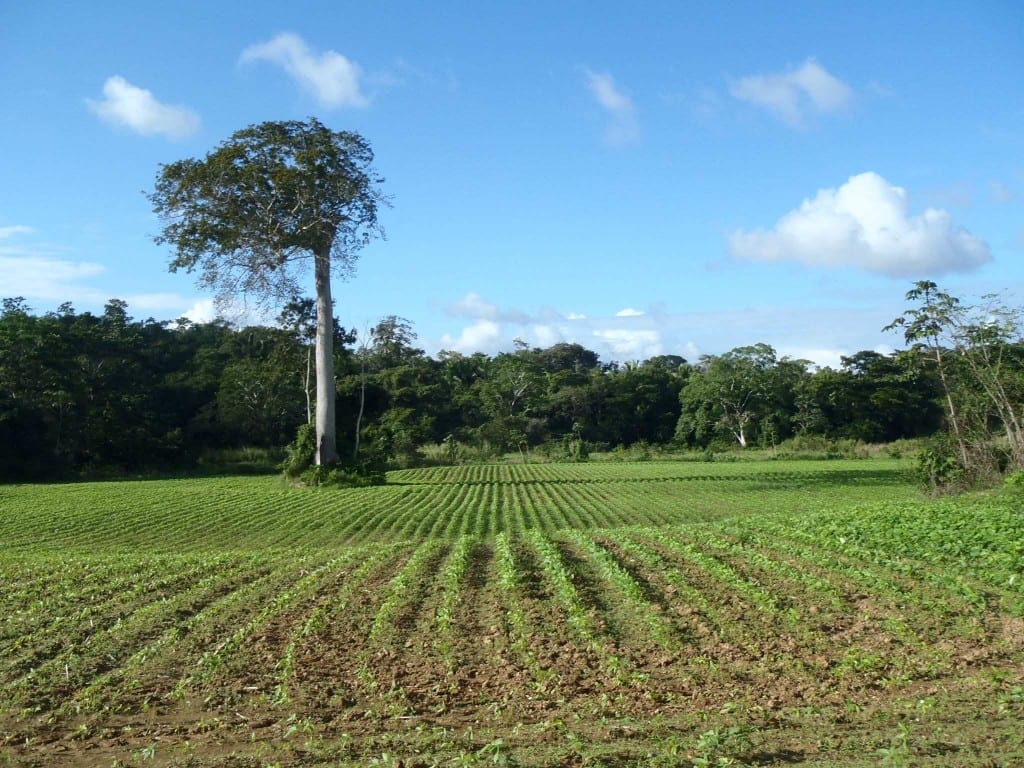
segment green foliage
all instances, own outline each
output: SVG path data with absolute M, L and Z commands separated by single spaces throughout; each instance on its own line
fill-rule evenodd
M 265 122 L 237 131 L 202 160 L 186 159 L 161 166 L 150 200 L 164 227 L 156 241 L 176 249 L 170 269 L 201 270 L 202 283 L 234 293 L 239 291 L 259 299 L 278 297 L 285 301 L 299 294 L 292 265 L 328 248 L 336 271 L 343 273 L 351 268 L 357 250 L 379 231 L 377 209 L 384 199 L 378 187 L 381 181 L 372 168 L 373 153 L 367 141 L 357 133 L 332 131 L 315 119 L 307 121 Z
M 335 488 L 356 488 L 386 485 L 386 476 L 384 472 L 367 469 L 360 467 L 334 466 L 313 466 L 301 473 L 300 478 L 303 483 L 309 486 Z
M 280 466 L 286 476 L 291 479 L 299 478 L 313 465 L 316 448 L 316 430 L 312 424 L 307 423 L 300 426 L 295 439 L 286 449 L 286 458 Z
M 582 426 L 577 422 L 573 424 L 572 432 L 564 439 L 566 456 L 572 461 L 582 462 L 588 460 L 589 456 L 589 449 L 582 435 Z
M 918 453 L 915 467 L 918 477 L 924 486 L 935 492 L 954 492 L 963 490 L 970 485 L 970 477 L 967 469 L 957 454 L 956 447 L 948 434 L 939 434 L 925 442 Z
M 107 723 L 146 719 L 147 729 L 116 729 L 122 755 L 145 750 L 160 729 L 159 754 L 173 758 L 188 740 L 198 765 L 214 760 L 203 746 L 228 744 L 237 764 L 263 764 L 268 753 L 292 761 L 365 766 L 386 751 L 388 764 L 691 766 L 718 768 L 803 759 L 803 744 L 821 765 L 918 764 L 947 741 L 951 721 L 974 762 L 998 764 L 1021 753 L 1020 627 L 1024 527 L 1015 493 L 972 494 L 938 500 L 920 498 L 899 461 L 565 463 L 431 467 L 394 472 L 391 486 L 315 495 L 272 478 L 251 477 L 0 487 L 0 645 L 0 699 L 19 737 L 8 746 L 21 761 L 45 763 L 59 749 L 84 751 L 108 739 Z
M 728 768 L 742 765 L 729 754 L 749 748 L 749 738 L 745 729 L 739 726 L 732 726 L 724 729 L 714 729 L 706 731 L 700 735 L 694 748 L 696 754 L 692 762 L 692 768 Z
M 1006 487 L 1019 492 L 1024 492 L 1024 470 L 1020 470 L 1006 476 L 1004 483 Z
M 909 744 L 909 730 L 904 723 L 899 723 L 897 732 L 891 739 L 888 747 L 878 748 L 877 753 L 880 758 L 880 765 L 889 768 L 909 768 L 912 764 L 911 760 L 912 754 Z
M 944 394 L 934 356 L 917 349 L 889 356 L 864 351 L 843 359 L 843 369 L 809 372 L 803 362 L 777 358 L 768 345 L 745 346 L 691 366 L 674 355 L 625 364 L 599 365 L 595 354 L 577 345 L 526 348 L 493 357 L 442 352 L 435 361 L 414 346 L 415 336 L 407 320 L 389 315 L 376 326 L 360 354 L 346 348 L 355 336 L 336 328 L 336 424 L 344 466 L 370 465 L 371 470 L 494 461 L 509 453 L 515 461 L 656 460 L 687 448 L 688 459 L 730 461 L 766 453 L 778 459 L 867 457 L 877 450 L 868 443 L 926 436 L 941 428 Z M 200 465 L 209 472 L 211 455 L 242 448 L 279 450 L 312 415 L 312 300 L 291 300 L 280 318 L 284 328 L 234 328 L 224 322 L 167 324 L 132 320 L 123 301 L 112 300 L 102 315 L 77 314 L 68 304 L 45 316 L 34 316 L 22 300 L 7 299 L 0 317 L 0 477 L 10 480 L 178 473 Z M 931 489 L 954 490 L 997 481 L 1000 473 L 1020 468 L 1011 431 L 999 428 L 1024 403 L 1024 347 L 1006 341 L 1013 317 L 994 330 L 975 324 L 964 327 L 961 347 L 942 353 L 943 366 L 963 429 L 950 437 L 959 465 L 972 467 L 958 473 L 942 441 L 928 447 L 922 459 L 922 481 Z M 297 477 L 311 466 L 308 442 L 287 456 L 288 476 Z M 994 411 L 985 387 L 1000 385 L 1003 401 L 1017 409 Z M 1000 378 L 978 377 L 988 359 Z M 917 448 L 898 442 L 892 450 L 909 457 Z M 309 481 L 326 481 L 319 471 Z
M 917 305 L 894 320 L 885 330 L 903 329 L 906 341 L 925 351 L 941 382 L 949 446 L 943 443 L 932 444 L 922 455 L 922 471 L 927 483 L 937 492 L 956 490 L 993 480 L 1006 471 L 1024 469 L 1024 356 L 1021 349 L 1020 336 L 1024 321 L 1024 308 L 1007 306 L 998 295 L 985 296 L 976 307 L 965 304 L 930 281 L 919 281 L 905 297 Z
M 314 465 L 316 442 L 316 431 L 312 424 L 303 424 L 299 429 L 295 440 L 288 446 L 286 459 L 280 466 L 286 478 L 311 487 L 366 487 L 386 484 L 386 476 L 380 464 L 372 461 L 364 455 L 358 463 L 351 461 L 328 466 Z
M 675 433 L 676 442 L 689 446 L 726 448 L 734 444 L 746 449 L 750 445 L 773 446 L 792 435 L 799 408 L 797 395 L 805 386 L 810 375 L 807 371 L 808 361 L 776 358 L 775 349 L 762 343 L 751 346 L 736 348 L 720 356 L 705 356 L 679 393 L 681 410 Z
M 293 303 L 302 282 L 308 280 L 311 263 L 316 295 L 316 376 L 318 397 L 315 417 L 318 464 L 329 464 L 337 460 L 335 407 L 334 340 L 331 275 L 350 273 L 360 249 L 382 232 L 377 219 L 378 207 L 385 203 L 369 143 L 357 133 L 332 131 L 313 117 L 306 121 L 265 122 L 239 130 L 201 160 L 190 158 L 161 166 L 150 201 L 163 226 L 155 242 L 173 247 L 170 270 L 200 271 L 201 284 L 217 290 L 219 298 L 232 300 L 240 294 L 266 306 L 289 302 L 301 315 L 302 307 Z M 277 399 L 260 386 L 255 393 L 260 406 Z M 243 373 L 237 382 L 247 394 L 249 381 Z M 239 402 L 236 394 L 226 404 Z M 259 413 L 263 408 L 243 408 Z M 267 375 L 256 381 L 266 384 Z

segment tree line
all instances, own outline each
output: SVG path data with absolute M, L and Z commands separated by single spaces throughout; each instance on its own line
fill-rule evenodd
M 395 465 L 410 465 L 427 459 L 452 461 L 539 450 L 554 458 L 585 458 L 587 450 L 644 445 L 716 450 L 746 446 L 772 446 L 799 435 L 876 443 L 932 435 L 948 420 L 941 376 L 932 352 L 922 347 L 888 355 L 865 351 L 843 358 L 841 368 L 815 370 L 808 361 L 780 358 L 769 344 L 755 344 L 690 362 L 675 354 L 640 361 L 603 363 L 596 352 L 571 342 L 538 349 L 517 341 L 514 350 L 491 356 L 443 351 L 432 357 L 416 346 L 417 336 L 408 320 L 388 315 L 362 336 L 333 322 L 334 405 L 339 454 L 360 454 Z M 318 394 L 313 362 L 317 316 L 312 299 L 288 302 L 274 326 L 237 327 L 223 320 L 204 323 L 135 320 L 125 302 L 111 299 L 101 314 L 79 312 L 66 303 L 53 312 L 35 313 L 21 298 L 8 298 L 0 314 L 0 474 L 6 481 L 191 469 L 209 452 L 247 446 L 281 448 L 293 440 L 299 427 L 313 422 Z

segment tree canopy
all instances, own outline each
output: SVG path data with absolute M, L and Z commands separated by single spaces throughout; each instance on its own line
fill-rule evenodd
M 201 284 L 214 290 L 222 301 L 241 295 L 263 304 L 282 304 L 301 294 L 301 283 L 310 275 L 305 265 L 312 261 L 316 300 L 316 459 L 320 465 L 337 461 L 334 403 L 332 276 L 348 276 L 362 247 L 374 237 L 384 235 L 378 221 L 378 207 L 386 201 L 380 188 L 382 181 L 373 168 L 373 153 L 368 142 L 357 133 L 331 130 L 312 117 L 307 121 L 266 122 L 237 131 L 203 159 L 186 159 L 162 166 L 150 199 L 163 227 L 155 241 L 174 247 L 170 270 L 199 270 Z

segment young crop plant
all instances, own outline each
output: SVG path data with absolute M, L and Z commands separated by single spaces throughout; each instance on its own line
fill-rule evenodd
M 827 626 L 839 617 L 848 615 L 853 608 L 831 583 L 803 569 L 797 568 L 775 557 L 771 557 L 756 549 L 706 530 L 700 540 L 700 548 L 710 556 L 722 561 L 750 582 L 762 587 L 774 597 L 778 609 L 786 618 L 790 631 L 800 635 L 810 643 L 827 646 L 832 643 L 828 638 L 812 630 L 812 625 Z
M 397 550 L 405 545 L 396 543 L 384 546 L 368 545 L 353 549 L 345 554 L 344 569 L 350 568 L 357 560 L 360 564 L 349 572 L 343 569 L 339 575 L 341 579 L 339 586 L 321 590 L 317 595 L 316 604 L 304 622 L 293 630 L 282 656 L 276 666 L 276 684 L 273 695 L 273 701 L 278 707 L 291 703 L 291 689 L 296 673 L 296 658 L 302 646 L 311 639 L 321 635 L 330 621 L 348 608 L 356 592 L 364 586 L 366 578 L 394 557 Z
M 522 606 L 520 583 L 517 564 L 508 533 L 503 531 L 495 537 L 494 543 L 498 574 L 498 582 L 503 594 L 504 615 L 511 646 L 519 655 L 535 679 L 540 669 L 530 643 L 531 632 L 529 623 Z
M 110 600 L 92 606 L 82 594 L 69 598 L 74 606 L 85 604 L 69 615 L 58 613 L 55 622 L 23 637 L 25 654 L 11 658 L 3 671 L 2 691 L 24 706 L 53 706 L 54 691 L 62 692 L 56 698 L 66 702 L 73 692 L 87 681 L 115 669 L 140 646 L 144 646 L 167 626 L 175 621 L 176 607 L 193 599 L 205 600 L 223 577 L 215 572 L 202 578 L 223 561 L 222 557 L 210 559 L 159 558 L 166 572 L 161 578 L 144 579 Z M 120 566 L 127 573 L 132 567 L 132 562 L 122 558 Z
M 441 598 L 435 614 L 434 622 L 438 636 L 438 645 L 449 669 L 454 669 L 457 663 L 453 650 L 456 639 L 455 631 L 453 626 L 455 613 L 462 597 L 463 589 L 473 550 L 477 543 L 474 537 L 464 534 L 455 543 L 441 575 Z
M 659 539 L 659 543 L 665 550 L 690 562 L 713 576 L 723 583 L 728 585 L 745 599 L 768 615 L 777 617 L 782 615 L 778 602 L 773 595 L 754 582 L 744 577 L 730 566 L 719 559 L 706 554 L 695 545 L 676 536 L 664 536 Z
M 264 625 L 285 610 L 318 591 L 325 577 L 345 562 L 345 555 L 314 567 L 307 573 L 280 591 L 246 622 L 237 628 L 214 648 L 204 653 L 190 673 L 181 679 L 175 688 L 174 694 L 179 697 L 184 695 L 185 691 L 211 679 L 232 655 L 252 637 Z M 300 569 L 304 572 L 302 559 L 290 563 L 292 569 Z
M 662 529 L 642 528 L 617 531 L 616 546 L 640 563 L 647 572 L 655 575 L 666 584 L 665 591 L 675 612 L 695 625 L 692 629 L 684 635 L 691 644 L 699 647 L 701 636 L 712 635 L 731 639 L 741 646 L 748 647 L 756 644 L 747 622 L 731 616 L 711 603 L 709 593 L 696 586 L 689 575 L 683 571 L 663 552 L 659 551 L 665 537 Z
M 204 610 L 236 585 L 234 581 L 225 577 L 231 572 L 210 575 L 201 582 L 171 598 L 153 603 L 138 612 L 133 618 L 141 628 L 152 622 L 154 632 L 165 627 L 157 636 L 133 645 L 142 645 L 132 655 L 108 671 L 93 677 L 90 683 L 79 690 L 63 704 L 62 710 L 78 714 L 104 706 L 116 706 L 116 696 L 126 688 L 126 682 L 135 680 L 138 672 L 151 660 L 157 658 L 204 618 Z M 176 617 L 187 617 L 182 621 Z
M 600 575 L 623 595 L 653 641 L 662 648 L 668 650 L 678 650 L 678 642 L 664 618 L 660 605 L 651 602 L 642 586 L 625 567 L 604 548 L 580 531 L 564 532 L 565 537 L 576 545 L 596 566 Z
M 921 618 L 930 615 L 944 624 L 965 617 L 982 617 L 988 608 L 986 600 L 969 588 L 965 596 L 962 577 L 951 574 L 937 573 L 932 567 L 862 547 L 846 539 L 846 529 L 831 530 L 827 522 L 822 525 L 822 536 L 827 542 L 827 549 L 822 549 L 822 543 L 800 525 L 765 519 L 757 521 L 757 526 L 768 534 L 788 542 L 786 546 L 801 558 L 834 571 L 863 587 L 886 596 L 895 607 L 915 605 Z M 950 588 L 952 582 L 958 583 L 958 587 Z M 915 633 L 908 630 L 908 637 Z
M 593 619 L 591 611 L 584 602 L 575 584 L 576 576 L 566 565 L 565 560 L 552 540 L 542 532 L 534 530 L 527 535 L 527 540 L 535 552 L 545 579 L 551 587 L 552 592 L 566 613 L 566 618 L 572 633 L 597 659 L 603 672 L 617 685 L 627 685 L 630 681 L 631 675 L 627 669 L 627 662 L 605 637 L 602 630 Z
M 410 558 L 390 582 L 387 589 L 387 595 L 377 611 L 368 635 L 370 641 L 376 643 L 385 642 L 397 629 L 397 620 L 400 612 L 418 599 L 424 588 L 422 584 L 417 584 L 429 578 L 429 564 L 443 556 L 448 548 L 448 544 L 442 540 L 432 540 L 419 545 Z
M 596 646 L 598 642 L 598 634 L 590 618 L 589 613 L 575 586 L 573 577 L 557 548 L 549 538 L 541 531 L 533 530 L 528 534 L 527 539 L 536 553 L 545 577 L 566 613 L 568 622 L 577 638 L 590 646 Z

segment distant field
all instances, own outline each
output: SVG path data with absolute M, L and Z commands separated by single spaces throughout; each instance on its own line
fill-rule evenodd
M 1024 766 L 1024 504 L 1020 495 L 997 494 L 938 501 L 922 500 L 897 460 L 799 462 L 661 462 L 471 466 L 393 472 L 386 487 L 340 491 L 292 489 L 275 478 L 240 477 L 0 487 L 0 765 L 347 766 L 583 765 L 628 766 Z

